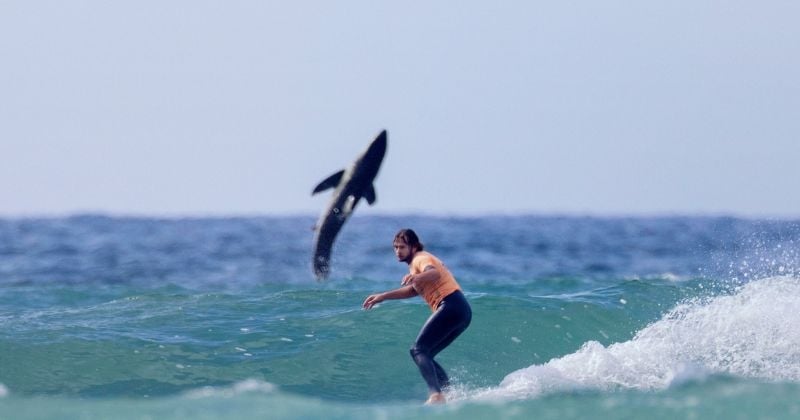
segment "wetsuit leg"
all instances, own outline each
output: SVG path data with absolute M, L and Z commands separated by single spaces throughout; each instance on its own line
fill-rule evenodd
M 456 329 L 438 344 L 430 353 L 431 357 L 435 357 L 438 353 L 450 345 L 466 328 L 466 326 L 462 329 Z M 442 366 L 435 360 L 432 361 L 440 387 L 445 388 L 449 386 L 449 378 Z
M 445 371 L 437 361 L 433 360 L 433 364 L 435 371 L 437 379 L 439 383 L 440 388 L 446 388 L 450 386 L 449 378 Z
M 462 292 L 457 291 L 445 298 L 434 313 L 427 321 L 420 331 L 415 343 L 410 352 L 431 392 L 441 392 L 441 387 L 449 385 L 449 379 L 443 368 L 434 360 L 435 356 L 450 344 L 469 326 L 471 319 L 471 310 Z

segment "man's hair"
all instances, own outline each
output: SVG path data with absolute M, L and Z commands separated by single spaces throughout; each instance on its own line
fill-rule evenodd
M 418 251 L 424 250 L 424 245 L 420 241 L 416 233 L 411 229 L 401 229 L 395 236 L 394 241 L 400 239 L 410 247 L 416 247 Z

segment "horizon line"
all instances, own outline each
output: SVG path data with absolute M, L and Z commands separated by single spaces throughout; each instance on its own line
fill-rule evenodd
M 398 210 L 392 211 L 375 210 L 366 212 L 357 212 L 351 217 L 417 217 L 440 218 L 459 218 L 470 219 L 488 217 L 594 218 L 604 219 L 671 218 L 727 218 L 748 220 L 800 221 L 800 215 L 780 214 L 758 214 L 730 211 L 632 211 L 628 212 L 618 211 L 582 211 L 504 210 L 464 211 Z M 134 211 L 128 212 L 101 210 L 77 210 L 72 211 L 0 213 L 0 220 L 47 219 L 63 219 L 89 217 L 120 219 L 204 219 L 289 218 L 293 217 L 304 218 L 317 218 L 320 214 L 309 211 L 263 211 L 239 212 L 170 211 L 166 212 Z

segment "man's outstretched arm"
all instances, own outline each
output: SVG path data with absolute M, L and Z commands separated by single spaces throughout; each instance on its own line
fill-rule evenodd
M 417 291 L 410 285 L 392 290 L 368 296 L 362 305 L 364 309 L 371 309 L 375 305 L 385 300 L 404 299 L 414 297 L 418 295 Z

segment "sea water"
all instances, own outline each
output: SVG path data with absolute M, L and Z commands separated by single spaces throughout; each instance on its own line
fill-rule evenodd
M 507 216 L 458 217 L 357 215 L 347 223 L 334 247 L 331 278 L 317 283 L 310 268 L 314 217 L 139 218 L 87 215 L 70 217 L 0 219 L 0 419 L 77 418 L 81 419 L 480 418 L 800 418 L 800 221 L 722 217 L 613 217 Z M 474 312 L 472 326 L 437 358 L 454 380 L 447 406 L 423 407 L 427 390 L 407 351 L 431 310 L 418 298 L 384 302 L 368 312 L 360 308 L 366 295 L 397 287 L 408 267 L 394 258 L 391 245 L 395 231 L 414 227 L 429 250 L 443 259 L 462 285 Z

